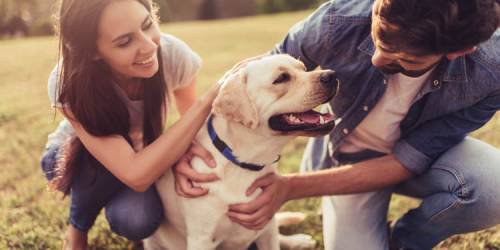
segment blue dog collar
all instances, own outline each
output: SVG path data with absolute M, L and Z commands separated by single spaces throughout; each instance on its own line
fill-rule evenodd
M 210 115 L 207 122 L 208 133 L 213 144 L 226 158 L 236 165 L 241 167 L 242 168 L 253 171 L 258 171 L 262 170 L 265 166 L 266 165 L 258 165 L 249 163 L 241 162 L 234 156 L 230 147 L 223 141 L 220 138 L 217 134 L 213 126 L 213 115 Z M 280 155 L 278 155 L 278 158 L 272 163 L 277 163 L 280 159 Z

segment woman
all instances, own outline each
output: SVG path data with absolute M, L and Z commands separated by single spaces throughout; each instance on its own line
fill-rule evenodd
M 201 64 L 198 56 L 185 44 L 173 36 L 160 33 L 151 0 L 62 0 L 59 21 L 60 44 L 62 59 L 49 78 L 49 95 L 51 102 L 65 117 L 56 131 L 49 136 L 47 150 L 42 159 L 42 167 L 47 177 L 56 188 L 71 196 L 71 202 L 69 220 L 70 224 L 66 234 L 65 247 L 71 249 L 85 249 L 87 244 L 87 232 L 92 226 L 100 210 L 105 207 L 107 219 L 113 231 L 132 240 L 140 240 L 152 234 L 159 225 L 163 214 L 162 205 L 153 184 L 155 180 L 182 158 L 186 158 L 185 152 L 189 149 L 194 137 L 209 113 L 219 86 L 213 87 L 201 100 L 195 101 L 195 77 Z M 163 133 L 163 128 L 170 97 L 175 97 L 176 106 L 183 117 Z M 192 146 L 188 154 L 201 156 L 210 165 L 214 164 L 207 152 L 198 146 Z M 199 175 L 198 181 L 216 180 L 216 175 Z M 207 190 L 198 190 L 201 194 Z

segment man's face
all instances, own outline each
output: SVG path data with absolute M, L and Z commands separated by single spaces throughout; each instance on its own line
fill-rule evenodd
M 375 52 L 372 58 L 372 64 L 386 74 L 392 74 L 401 73 L 411 77 L 417 77 L 422 75 L 440 62 L 444 55 L 430 54 L 422 56 L 417 56 L 399 49 L 397 45 L 385 43 L 380 37 L 380 31 L 403 32 L 398 30 L 396 26 L 383 22 L 379 15 L 379 11 L 382 5 L 385 4 L 383 0 L 376 0 L 373 6 L 372 15 L 371 35 L 375 46 Z

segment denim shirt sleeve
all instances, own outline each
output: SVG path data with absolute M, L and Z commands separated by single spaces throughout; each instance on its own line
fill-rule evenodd
M 443 153 L 460 142 L 468 133 L 481 127 L 490 120 L 500 107 L 500 90 L 497 93 L 486 98 L 472 106 L 466 108 L 425 123 L 399 140 L 393 148 L 393 154 L 406 168 L 415 174 L 421 174 L 426 171 L 435 160 Z
M 322 63 L 323 60 L 327 53 L 325 53 L 328 49 L 328 39 L 330 30 L 327 26 L 329 25 L 329 15 L 331 2 L 327 2 L 321 6 L 307 18 L 294 25 L 289 31 L 283 41 L 276 46 L 270 53 L 273 54 L 288 54 L 304 63 L 308 70 L 312 70 Z

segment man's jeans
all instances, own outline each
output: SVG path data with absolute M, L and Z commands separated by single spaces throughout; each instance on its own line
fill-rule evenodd
M 90 230 L 102 208 L 105 207 L 106 217 L 113 232 L 132 240 L 140 240 L 152 235 L 159 226 L 163 218 L 163 207 L 159 196 L 153 184 L 146 192 L 136 192 L 125 185 L 114 176 L 104 167 L 100 167 L 94 170 L 84 161 L 79 166 L 81 169 L 71 188 L 71 203 L 69 217 L 69 222 L 76 228 L 83 232 Z M 58 146 L 48 149 L 44 154 L 41 161 L 41 167 L 49 181 L 54 177 L 54 169 L 58 152 Z
M 497 183 L 500 179 L 500 150 L 476 139 L 467 138 L 459 144 L 443 154 L 432 166 L 428 171 L 397 186 L 377 191 L 352 195 L 329 196 L 323 198 L 323 231 L 326 250 L 367 250 L 388 249 L 388 232 L 386 219 L 391 193 L 397 193 L 421 199 L 420 206 L 409 211 L 396 222 L 391 241 L 396 242 L 406 249 L 430 249 L 441 241 L 455 234 L 470 232 L 487 228 L 500 223 L 500 187 Z M 357 155 L 343 162 L 345 164 L 374 157 L 373 153 L 366 158 L 366 152 Z

